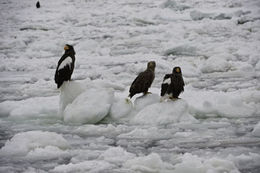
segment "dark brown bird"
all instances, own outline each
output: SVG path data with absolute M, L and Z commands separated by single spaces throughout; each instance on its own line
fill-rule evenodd
M 132 98 L 135 94 L 139 93 L 143 93 L 144 95 L 148 93 L 148 89 L 149 89 L 155 77 L 155 73 L 154 73 L 156 65 L 155 61 L 149 61 L 147 65 L 147 69 L 139 74 L 135 79 L 131 85 L 130 89 L 129 90 L 129 97 Z
M 55 74 L 55 83 L 57 84 L 57 88 L 60 88 L 64 81 L 69 81 L 71 78 L 72 73 L 73 73 L 75 61 L 75 52 L 73 46 L 66 44 L 64 48 L 65 52 L 58 62 L 58 63 Z
M 37 1 L 36 6 L 36 8 L 40 8 L 40 3 L 41 2 Z
M 179 97 L 180 93 L 184 91 L 184 81 L 182 76 L 182 72 L 180 67 L 174 67 L 172 73 L 173 74 L 166 74 L 164 77 L 163 82 L 161 86 L 161 94 L 162 98 L 165 94 L 168 94 L 170 99 L 177 99 Z

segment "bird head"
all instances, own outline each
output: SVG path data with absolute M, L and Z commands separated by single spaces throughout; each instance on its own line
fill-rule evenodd
M 65 54 L 71 54 L 75 55 L 75 53 L 74 49 L 72 45 L 67 44 L 64 46 Z
M 147 69 L 151 69 L 153 72 L 155 69 L 156 65 L 155 61 L 150 61 L 149 63 L 148 61 L 147 68 Z
M 178 74 L 182 74 L 181 69 L 180 67 L 174 67 L 172 73 Z

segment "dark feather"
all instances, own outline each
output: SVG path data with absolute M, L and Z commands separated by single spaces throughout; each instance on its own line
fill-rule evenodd
M 129 97 L 132 98 L 135 94 L 140 93 L 147 94 L 150 87 L 154 79 L 155 75 L 154 73 L 156 65 L 155 61 L 151 61 L 147 63 L 147 69 L 143 72 L 140 73 L 135 79 L 132 83 L 130 88 L 129 91 Z
M 166 93 L 169 86 L 169 84 L 165 83 L 164 82 L 161 86 L 161 96 L 164 96 Z
M 164 96 L 166 93 L 170 84 L 166 83 L 164 83 L 165 81 L 166 80 L 170 78 L 171 78 L 171 74 L 166 74 L 164 77 L 163 82 L 161 86 L 161 96 Z
M 41 2 L 37 1 L 36 6 L 38 8 L 40 8 L 40 3 Z
M 161 96 L 164 96 L 167 92 L 167 94 L 172 96 L 174 98 L 178 98 L 180 94 L 180 93 L 184 91 L 184 82 L 181 71 L 180 67 L 176 67 L 173 70 L 172 74 L 166 74 L 163 81 L 170 78 L 171 80 L 170 84 L 163 83 L 161 86 Z M 176 69 L 178 68 L 178 72 Z
M 145 71 L 140 73 L 133 82 L 130 88 L 129 93 L 130 91 L 129 97 L 130 95 L 130 98 L 134 96 L 135 94 L 140 93 L 147 93 L 154 79 L 154 72 L 152 70 L 148 69 Z
M 172 94 L 172 97 L 175 98 L 179 98 L 177 97 L 181 94 L 180 93 L 184 91 L 184 82 L 181 74 L 172 74 L 171 79 L 171 83 L 169 87 L 168 88 L 167 92 L 168 94 Z

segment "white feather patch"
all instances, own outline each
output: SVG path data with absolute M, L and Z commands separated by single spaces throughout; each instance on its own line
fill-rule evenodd
M 67 57 L 67 58 L 63 60 L 58 69 L 58 70 L 62 69 L 67 65 L 69 65 L 69 69 L 70 67 L 71 69 L 72 59 L 71 57 Z
M 169 79 L 165 79 L 163 82 L 163 84 L 167 84 L 166 83 L 170 85 L 171 81 L 171 78 L 167 78 Z

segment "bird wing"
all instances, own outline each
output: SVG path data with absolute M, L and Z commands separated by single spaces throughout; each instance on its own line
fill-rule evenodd
M 69 56 L 63 60 L 58 67 L 58 70 L 63 69 L 65 66 L 69 66 L 70 69 L 72 67 L 72 63 L 73 61 L 71 57 Z
M 143 81 L 144 81 L 145 76 L 145 72 L 141 72 L 135 79 L 132 83 L 131 86 L 131 88 L 137 85 L 138 84 L 139 84 Z
M 161 96 L 164 96 L 167 91 L 169 86 L 170 86 L 171 82 L 171 75 L 173 74 L 167 74 L 164 76 L 163 83 L 161 85 Z
M 60 60 L 59 59 L 58 65 L 56 69 L 55 76 L 55 83 L 57 83 L 57 84 L 65 80 L 70 80 L 70 78 L 74 69 L 73 60 L 70 56 L 64 55 L 63 55 Z
M 153 81 L 154 77 L 154 73 L 152 71 L 148 70 L 145 71 L 140 73 L 133 82 L 130 88 L 130 92 L 134 92 L 134 90 L 137 92 L 146 92 L 151 85 Z

